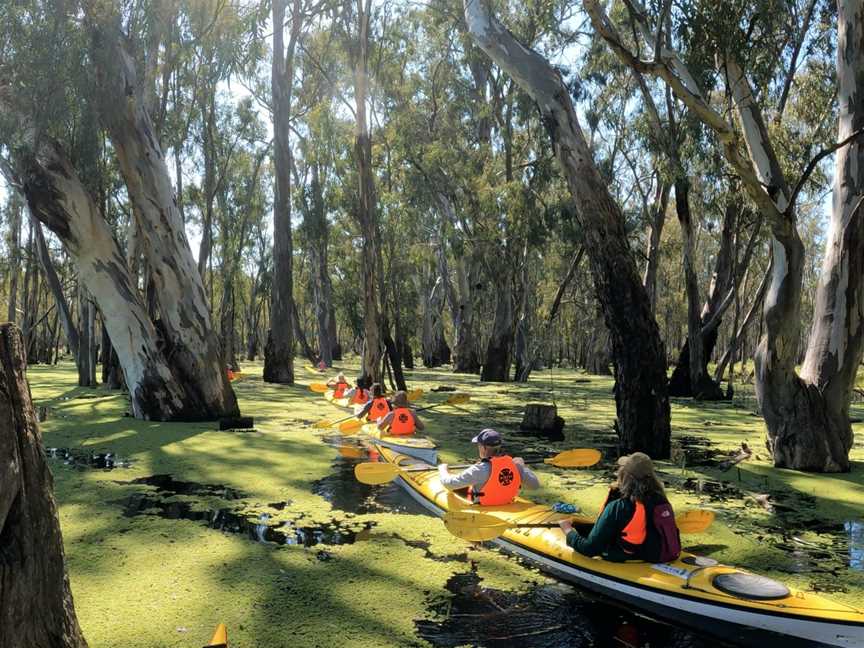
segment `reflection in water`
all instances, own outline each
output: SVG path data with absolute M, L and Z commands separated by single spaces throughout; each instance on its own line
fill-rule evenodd
M 845 528 L 849 537 L 849 565 L 852 570 L 864 571 L 864 521 L 858 521 L 846 521 Z
M 645 648 L 654 647 L 675 648 L 717 648 L 724 645 L 716 640 L 632 614 L 625 610 L 596 600 L 565 584 L 542 585 L 521 593 L 485 587 L 473 568 L 471 572 L 454 574 L 445 586 L 451 596 L 442 599 L 434 595 L 429 606 L 436 618 L 415 620 L 418 636 L 437 647 L 452 648 L 459 646 L 497 647 L 510 648 L 515 645 L 527 648 L 593 648 L 600 647 Z

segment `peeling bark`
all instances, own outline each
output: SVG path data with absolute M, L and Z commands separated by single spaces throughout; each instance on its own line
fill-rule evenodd
M 143 91 L 137 78 L 133 61 L 126 50 L 118 29 L 94 17 L 95 8 L 88 4 L 84 9 L 93 25 L 93 56 L 100 82 L 101 118 L 109 134 L 138 224 L 165 334 L 172 370 L 177 373 L 189 397 L 186 407 L 196 419 L 207 420 L 240 415 L 237 401 L 226 374 L 219 347 L 219 338 L 213 326 L 202 280 L 190 248 L 161 147 L 143 99 Z M 112 338 L 117 344 L 118 336 L 112 334 Z
M 133 287 L 126 263 L 110 229 L 90 196 L 56 143 L 45 138 L 36 141 L 34 131 L 22 121 L 21 133 L 22 141 L 14 143 L 15 184 L 26 199 L 31 213 L 58 236 L 75 262 L 80 280 L 85 283 L 98 302 L 123 367 L 126 383 L 129 387 L 133 413 L 138 418 L 162 420 L 195 418 L 194 408 L 187 408 L 186 395 L 175 381 L 170 369 L 158 352 L 159 342 L 155 329 L 137 292 Z M 6 96 L 0 88 L 0 106 L 11 109 Z

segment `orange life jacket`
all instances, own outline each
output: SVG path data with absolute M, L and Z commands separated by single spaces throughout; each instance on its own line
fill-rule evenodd
M 415 431 L 415 420 L 412 412 L 409 408 L 401 407 L 393 410 L 393 414 L 389 429 L 388 434 L 394 436 L 412 435 Z
M 365 404 L 369 399 L 369 395 L 367 390 L 357 387 L 359 388 L 355 388 L 352 401 L 353 404 Z
M 349 387 L 348 382 L 337 382 L 334 389 L 333 398 L 343 398 L 345 390 Z
M 392 410 L 386 397 L 379 397 L 372 400 L 372 404 L 367 414 L 367 421 L 373 421 L 385 416 Z
M 638 547 L 644 543 L 647 537 L 647 521 L 646 508 L 642 502 L 636 501 L 634 515 L 621 532 L 620 540 L 620 544 L 623 550 L 627 553 L 635 553 Z
M 469 487 L 469 498 L 474 502 L 484 506 L 492 506 L 509 504 L 518 496 L 521 485 L 521 474 L 511 456 L 504 455 L 482 460 L 490 463 L 491 467 L 490 477 L 484 485 L 478 490 L 473 487 Z

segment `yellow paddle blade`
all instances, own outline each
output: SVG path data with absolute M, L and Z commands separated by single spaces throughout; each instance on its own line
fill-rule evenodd
M 216 628 L 214 633 L 210 641 L 205 648 L 228 648 L 227 630 L 224 624 L 220 623 Z
M 313 383 L 309 385 L 309 389 L 313 392 L 318 393 L 323 393 L 327 392 L 330 388 L 326 384 L 322 383 Z
M 332 427 L 335 421 L 324 419 L 326 420 L 321 420 L 315 423 L 314 423 L 313 427 L 317 429 L 326 429 Z
M 409 391 L 407 394 L 407 398 L 410 402 L 414 402 L 420 399 L 424 394 L 424 390 L 419 388 Z
M 472 511 L 449 511 L 444 516 L 444 523 L 449 532 L 455 536 L 471 542 L 481 542 L 491 540 L 499 536 L 513 525 L 495 516 L 480 512 Z
M 454 394 L 447 399 L 443 404 L 450 405 L 455 405 L 465 403 L 471 400 L 469 394 L 461 393 L 463 394 Z
M 384 484 L 389 482 L 399 475 L 399 470 L 395 465 L 386 463 L 361 463 L 354 467 L 355 477 L 362 483 L 372 485 Z
M 707 510 L 694 509 L 688 510 L 676 516 L 676 524 L 680 532 L 684 534 L 694 534 L 703 532 L 710 527 L 715 518 L 715 512 Z
M 339 446 L 338 451 L 340 455 L 347 458 L 351 458 L 358 459 L 363 457 L 367 452 L 362 448 L 357 446 L 347 445 L 344 446 Z
M 602 459 L 602 454 L 599 450 L 586 448 L 584 449 L 574 449 L 561 452 L 553 457 L 544 459 L 544 463 L 563 468 L 570 468 L 589 467 L 598 463 Z
M 359 419 L 355 418 L 344 422 L 339 425 L 339 429 L 340 433 L 344 435 L 348 435 L 353 434 L 359 431 L 362 427 L 364 423 Z

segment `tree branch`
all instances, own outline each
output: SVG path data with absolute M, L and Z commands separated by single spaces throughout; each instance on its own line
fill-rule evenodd
M 864 132 L 864 128 L 860 128 L 843 140 L 819 152 L 807 165 L 804 172 L 792 192 L 787 210 L 787 216 L 794 208 L 798 195 L 821 160 L 847 145 L 851 144 L 854 140 L 860 137 Z

